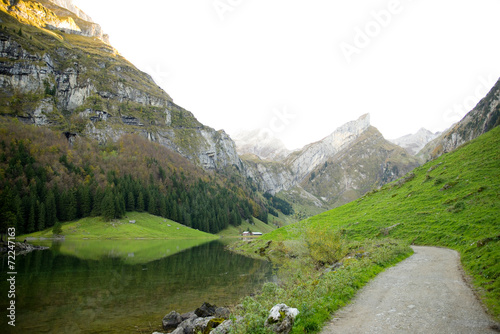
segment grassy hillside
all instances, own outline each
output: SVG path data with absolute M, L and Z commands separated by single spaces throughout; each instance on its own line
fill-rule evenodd
M 372 192 L 351 203 L 300 222 L 277 230 L 263 237 L 263 240 L 283 241 L 300 240 L 306 230 L 324 231 L 339 230 L 343 239 L 359 241 L 389 237 L 404 240 L 416 244 L 449 247 L 460 252 L 462 262 L 466 270 L 473 278 L 474 284 L 487 307 L 497 319 L 500 315 L 500 146 L 500 129 L 498 127 L 451 153 L 447 154 L 416 169 L 401 179 Z
M 135 239 L 139 238 L 152 239 L 218 239 L 216 236 L 190 228 L 167 219 L 145 213 L 132 212 L 127 214 L 124 218 L 107 222 L 100 217 L 93 217 L 85 218 L 75 221 L 62 224 L 63 234 L 66 239 Z M 52 228 L 45 230 L 21 236 L 20 239 L 29 238 L 53 238 Z M 129 223 L 132 219 L 136 221 L 135 224 Z

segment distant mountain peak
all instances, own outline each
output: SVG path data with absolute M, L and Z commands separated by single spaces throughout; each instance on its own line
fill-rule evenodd
M 287 156 L 290 152 L 286 147 L 281 140 L 268 131 L 265 131 L 261 129 L 256 129 L 252 130 L 243 130 L 237 133 L 233 136 L 237 149 L 237 151 L 240 155 L 247 154 L 255 155 L 264 160 L 281 160 Z
M 357 119 L 344 124 L 338 128 L 331 134 L 327 137 L 321 141 L 332 146 L 336 149 L 339 149 L 350 137 L 357 136 L 367 130 L 371 126 L 370 119 L 370 114 L 368 113 L 361 116 Z
M 434 133 L 422 127 L 414 134 L 410 134 L 394 139 L 387 140 L 405 149 L 408 153 L 412 155 L 416 155 L 425 145 L 440 135 L 442 133 L 438 132 Z

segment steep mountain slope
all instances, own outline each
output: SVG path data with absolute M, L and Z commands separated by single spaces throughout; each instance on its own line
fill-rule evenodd
M 358 198 L 373 189 L 395 180 L 418 166 L 419 162 L 402 148 L 385 140 L 380 132 L 375 128 L 371 126 L 357 138 L 336 154 L 330 157 L 321 165 L 316 167 L 301 184 L 304 189 L 325 201 L 330 208 L 342 205 Z
M 291 168 L 295 177 L 294 181 L 298 183 L 302 182 L 316 167 L 324 163 L 330 158 L 346 147 L 365 131 L 370 127 L 370 117 L 368 113 L 355 120 L 347 123 L 335 130 L 332 134 L 320 141 L 308 145 L 301 150 L 293 153 L 285 160 L 285 164 Z
M 261 192 L 274 194 L 283 190 L 289 189 L 295 185 L 293 171 L 286 165 L 278 161 L 263 160 L 258 156 L 250 154 L 241 155 L 241 158 L 244 162 L 246 170 L 246 175 L 255 181 Z
M 20 0 L 13 4 L 3 0 L 0 4 L 0 18 L 2 27 L 0 34 L 0 114 L 16 117 L 26 123 L 46 126 L 78 135 L 96 139 L 101 143 L 116 140 L 126 133 L 137 133 L 150 140 L 161 144 L 177 152 L 206 169 L 224 169 L 231 166 L 243 168 L 232 140 L 222 131 L 217 131 L 202 124 L 188 111 L 173 103 L 171 97 L 155 84 L 150 76 L 138 70 L 111 47 L 93 34 L 85 33 L 86 29 L 96 32 L 95 24 L 84 20 L 75 14 L 48 1 L 28 1 Z
M 435 158 L 445 153 L 452 151 L 461 145 L 475 138 L 497 126 L 500 125 L 500 78 L 489 92 L 477 105 L 474 109 L 469 112 L 463 119 L 454 125 L 447 131 L 434 140 L 429 143 L 420 151 L 418 155 L 427 161 Z
M 416 132 L 418 133 L 406 135 L 396 139 L 389 139 L 387 140 L 407 150 L 411 155 L 415 155 L 428 143 L 442 133 L 433 133 L 426 129 L 422 128 Z

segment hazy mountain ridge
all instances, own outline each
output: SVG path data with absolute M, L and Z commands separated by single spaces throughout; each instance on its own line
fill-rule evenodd
M 286 148 L 282 141 L 271 134 L 263 130 L 256 129 L 256 130 L 241 131 L 237 133 L 232 137 L 236 145 L 239 155 L 251 154 L 255 155 L 264 160 L 279 161 L 287 157 L 292 152 Z
M 387 140 L 405 149 L 412 155 L 416 155 L 421 149 L 425 147 L 425 145 L 437 137 L 442 133 L 440 132 L 433 133 L 425 128 L 421 128 L 414 134 L 410 134 L 394 139 L 389 139 Z

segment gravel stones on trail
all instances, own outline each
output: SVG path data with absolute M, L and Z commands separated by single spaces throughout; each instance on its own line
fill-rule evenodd
M 445 248 L 425 247 L 413 246 L 415 254 L 396 266 L 388 269 L 379 275 L 359 292 L 351 304 L 335 313 L 332 320 L 323 328 L 322 334 L 339 333 L 354 333 L 358 334 L 369 333 L 438 333 L 442 334 L 499 333 L 492 328 L 496 325 L 490 320 L 477 298 L 464 280 L 457 252 Z

